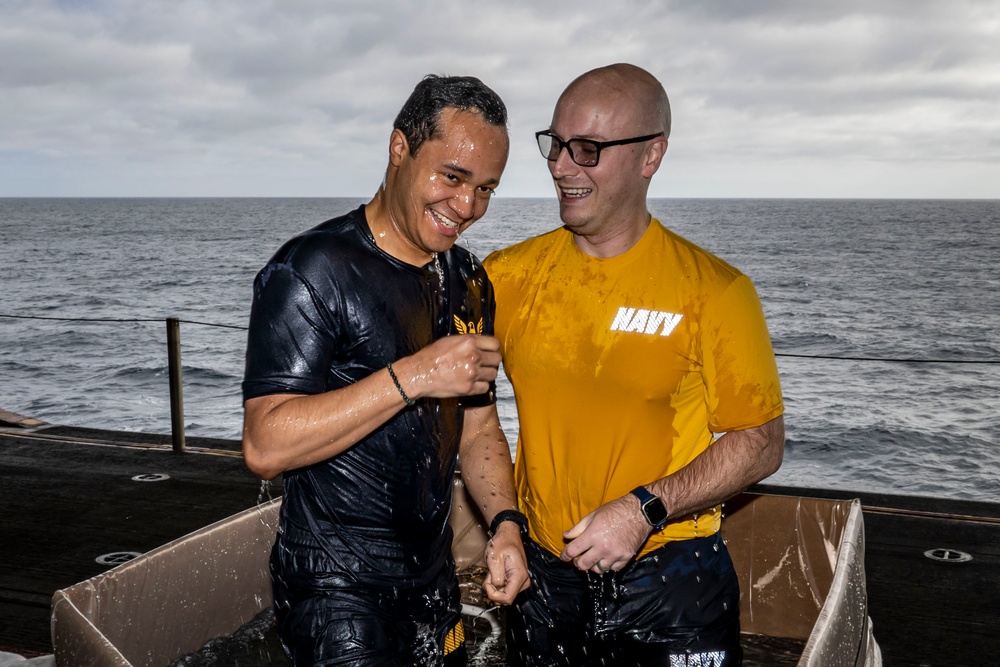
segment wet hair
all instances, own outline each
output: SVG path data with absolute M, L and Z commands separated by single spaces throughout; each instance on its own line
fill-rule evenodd
M 479 113 L 488 124 L 505 127 L 508 119 L 507 110 L 499 96 L 476 77 L 466 76 L 440 76 L 431 74 L 424 77 L 417 85 L 401 109 L 394 122 L 393 127 L 400 130 L 407 139 L 410 153 L 414 156 L 424 142 L 437 136 L 440 114 L 445 109 L 450 108 Z

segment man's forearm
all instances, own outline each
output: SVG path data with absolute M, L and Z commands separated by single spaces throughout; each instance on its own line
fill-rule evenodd
M 249 469 L 264 479 L 271 479 L 282 472 L 323 461 L 344 451 L 371 433 L 416 399 L 475 395 L 484 392 L 495 378 L 500 361 L 499 342 L 493 337 L 478 335 L 461 335 L 442 338 L 415 353 L 392 362 L 394 377 L 386 367 L 351 385 L 316 395 L 277 394 L 246 400 L 243 441 L 244 458 Z
M 498 512 L 507 509 L 518 509 L 509 446 L 500 426 L 495 405 L 485 407 L 466 409 L 465 422 L 460 453 L 460 463 L 462 478 L 469 496 L 475 502 L 487 525 Z
M 277 394 L 250 399 L 245 404 L 243 451 L 246 464 L 251 471 L 265 479 L 271 479 L 285 471 L 313 464 L 341 453 L 375 430 L 407 405 L 384 368 L 350 386 L 316 395 Z
M 726 433 L 704 452 L 679 471 L 647 486 L 663 500 L 671 517 L 683 516 L 716 506 L 770 475 L 779 468 L 783 457 L 784 437 L 783 417 L 779 416 L 759 427 Z
M 517 505 L 509 447 L 501 429 L 495 405 L 466 409 L 460 453 L 462 475 L 469 497 L 476 505 L 488 525 L 504 510 L 517 510 Z M 484 553 L 484 561 L 488 569 L 483 585 L 489 599 L 498 604 L 512 604 L 519 593 L 530 586 L 523 541 L 518 524 L 500 516 L 501 521 L 487 543 Z

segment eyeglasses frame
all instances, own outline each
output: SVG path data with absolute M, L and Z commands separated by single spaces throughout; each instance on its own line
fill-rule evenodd
M 554 157 L 542 153 L 543 157 L 549 161 L 557 161 L 564 147 L 569 154 L 572 161 L 579 166 L 586 167 L 593 167 L 598 165 L 602 149 L 608 147 L 638 143 L 664 136 L 663 130 L 657 133 L 632 138 L 608 141 L 599 141 L 576 137 L 564 140 L 550 130 L 543 130 L 535 133 L 536 144 L 541 152 L 541 147 L 538 143 L 540 136 L 548 136 L 560 146 Z M 596 146 L 596 152 L 593 164 L 582 164 L 577 161 L 569 145 L 573 141 L 585 142 Z

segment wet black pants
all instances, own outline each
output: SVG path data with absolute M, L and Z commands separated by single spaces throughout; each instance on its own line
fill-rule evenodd
M 741 665 L 738 578 L 720 535 L 670 543 L 630 564 L 621 571 L 599 575 L 578 570 L 531 541 L 526 547 L 533 586 L 522 594 L 507 614 L 507 663 L 517 667 L 660 667 L 731 667 Z
M 317 574 L 330 569 L 324 550 L 299 544 L 290 550 L 276 543 L 271 560 L 272 587 L 278 634 L 287 657 L 294 667 L 462 667 L 467 664 L 467 653 L 463 642 L 460 595 L 453 564 L 450 559 L 429 585 L 412 588 L 374 588 L 341 575 Z

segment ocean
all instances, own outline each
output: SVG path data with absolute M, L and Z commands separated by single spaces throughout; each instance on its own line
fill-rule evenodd
M 1000 313 L 1000 239 L 1000 201 L 659 199 L 650 201 L 651 212 L 666 225 L 749 274 L 762 299 L 779 365 L 785 398 L 787 442 L 784 464 L 767 482 L 787 485 L 992 501 L 1000 500 Z M 170 424 L 165 318 L 180 317 L 186 434 L 239 439 L 242 418 L 240 388 L 252 280 L 256 272 L 285 239 L 365 201 L 361 199 L 0 199 L 0 407 L 52 423 L 169 434 Z M 487 214 L 458 241 L 480 255 L 559 225 L 555 199 L 497 199 Z M 500 418 L 510 441 L 516 441 L 517 417 L 509 384 L 502 377 L 498 384 Z

